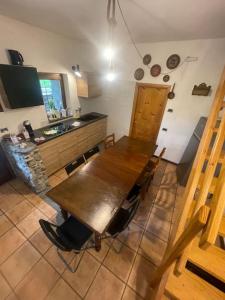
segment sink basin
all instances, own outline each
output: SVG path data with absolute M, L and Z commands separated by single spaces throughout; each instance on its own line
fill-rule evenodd
M 89 121 L 99 118 L 99 116 L 93 113 L 89 113 L 89 114 L 84 115 L 79 118 L 80 121 Z

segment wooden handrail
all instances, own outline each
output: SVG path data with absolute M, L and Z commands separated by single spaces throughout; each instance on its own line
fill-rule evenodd
M 172 248 L 165 255 L 161 264 L 158 268 L 153 275 L 152 279 L 150 281 L 150 285 L 153 289 L 158 284 L 162 277 L 164 273 L 169 267 L 181 254 L 184 250 L 189 244 L 203 228 L 206 224 L 209 216 L 210 210 L 211 209 L 207 206 L 205 205 L 200 208 L 181 235 Z
M 223 100 L 225 96 L 225 68 L 224 69 L 216 93 L 211 109 L 205 128 L 194 162 L 192 168 L 188 181 L 184 194 L 184 201 L 185 203 L 178 228 L 177 235 L 179 237 L 185 227 L 186 222 L 188 217 L 189 210 L 195 194 L 199 181 L 203 167 L 205 161 L 210 148 L 210 145 L 213 133 L 213 128 L 215 127 L 219 111 L 220 111 Z M 178 261 L 175 268 L 177 273 L 179 274 L 184 270 L 187 259 L 187 251 L 185 251 L 181 258 Z M 197 209 L 203 204 L 203 200 L 205 200 L 206 191 L 204 189 L 204 185 L 202 185 L 203 189 L 201 200 L 196 208 Z M 211 164 L 213 157 L 217 162 L 217 152 L 213 152 L 213 156 L 211 158 Z M 203 182 L 207 183 L 207 188 L 210 180 L 206 178 Z M 214 167 L 213 165 L 210 169 L 210 175 Z M 218 142 L 219 137 L 216 141 Z M 218 128 L 218 133 L 220 130 Z M 215 161 L 212 163 L 216 163 Z M 221 129 L 221 123 L 220 126 Z
M 200 239 L 200 247 L 204 248 L 208 248 L 211 245 L 215 243 L 219 230 L 221 221 L 222 221 L 225 205 L 225 169 L 223 169 L 219 176 L 218 183 L 210 205 L 211 211 L 209 221 L 206 227 L 204 228 L 203 233 Z

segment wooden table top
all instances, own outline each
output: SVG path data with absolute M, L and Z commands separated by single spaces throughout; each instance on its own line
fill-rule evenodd
M 103 233 L 133 186 L 143 171 L 156 148 L 154 144 L 138 140 L 124 136 L 112 147 L 105 151 L 92 161 L 87 164 L 83 168 L 48 192 L 47 196 L 60 205 L 65 210 L 73 215 L 92 230 L 99 234 Z

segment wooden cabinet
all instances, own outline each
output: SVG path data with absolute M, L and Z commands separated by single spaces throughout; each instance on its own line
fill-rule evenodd
M 86 72 L 82 72 L 82 77 L 76 77 L 77 93 L 78 96 L 80 97 L 87 98 L 91 98 L 96 97 L 101 95 L 101 84 L 100 75 L 99 75 L 95 73 Z
M 67 164 L 72 161 L 78 156 L 82 154 L 94 146 L 99 143 L 105 138 L 106 134 L 106 128 L 107 120 L 108 119 L 104 118 L 79 129 L 63 135 L 54 139 L 43 144 L 38 146 L 41 155 L 47 171 L 47 175 L 53 174 L 55 172 L 59 169 L 64 167 Z

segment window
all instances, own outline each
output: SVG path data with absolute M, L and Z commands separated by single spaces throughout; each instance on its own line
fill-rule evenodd
M 65 92 L 64 87 L 63 78 L 62 74 L 50 73 L 39 73 L 39 77 L 42 94 L 46 112 L 49 113 L 53 110 L 55 110 L 59 111 L 63 108 L 66 108 Z

